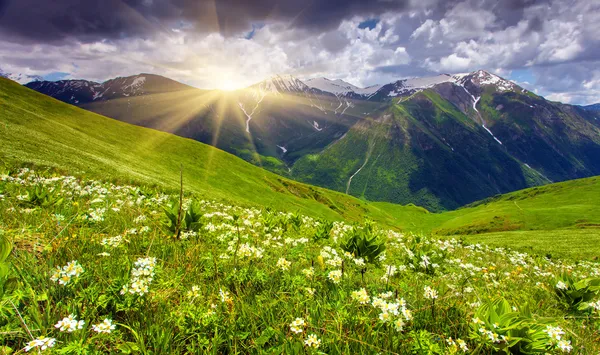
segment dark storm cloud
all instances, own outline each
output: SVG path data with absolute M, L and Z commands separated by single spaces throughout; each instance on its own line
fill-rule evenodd
M 136 36 L 140 37 L 149 36 L 158 31 L 169 31 L 173 28 L 198 32 L 220 32 L 226 36 L 252 30 L 252 24 L 279 22 L 293 27 L 318 32 L 328 31 L 337 27 L 341 21 L 357 15 L 373 19 L 385 13 L 403 12 L 420 5 L 418 1 L 403 0 L 194 0 L 32 0 L 0 0 L 0 30 L 8 40 L 52 41 L 58 41 L 70 36 L 84 42 L 90 42 L 102 39 L 116 39 Z M 522 18 L 523 10 L 531 6 L 541 4 L 547 0 L 509 0 L 500 2 L 493 1 L 489 6 L 507 27 L 513 25 Z M 433 17 L 441 16 L 459 0 L 444 1 L 430 2 Z M 539 26 L 539 22 L 532 18 L 531 29 L 536 30 Z
M 28 0 L 0 0 L 0 29 L 6 39 L 16 41 L 24 39 L 29 39 L 42 42 L 56 40 L 71 36 L 75 36 L 82 41 L 91 41 L 104 37 L 116 38 L 132 34 L 141 34 L 152 29 L 152 24 L 145 19 L 134 9 L 119 0 L 89 1 L 70 0 L 50 1 Z
M 291 0 L 95 0 L 59 0 L 51 1 L 29 0 L 0 0 L 0 30 L 7 36 L 13 36 L 14 40 L 28 39 L 34 41 L 57 41 L 71 36 L 83 41 L 92 41 L 104 38 L 110 39 L 148 35 L 157 31 L 167 31 L 173 28 L 203 32 L 220 32 L 226 35 L 236 34 L 251 29 L 253 23 L 282 22 L 294 27 L 305 28 L 314 31 L 322 31 L 335 28 L 341 21 L 355 15 L 376 16 L 386 12 L 396 12 L 406 10 L 409 0 L 309 0 L 305 1 Z

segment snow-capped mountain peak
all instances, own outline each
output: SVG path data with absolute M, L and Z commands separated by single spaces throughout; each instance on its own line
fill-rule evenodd
M 1 68 L 0 71 L 0 77 L 3 77 L 12 80 L 21 84 L 25 84 L 31 82 L 37 81 L 41 81 L 44 79 L 40 76 L 34 75 L 30 75 L 18 73 L 10 73 L 4 72 Z
M 480 87 L 491 85 L 495 87 L 498 91 L 502 92 L 515 90 L 518 86 L 511 81 L 502 78 L 496 75 L 491 73 L 484 70 L 478 70 L 470 73 L 460 74 L 453 75 L 453 77 L 459 85 L 463 85 L 469 81 L 473 84 Z
M 322 91 L 331 93 L 335 95 L 345 95 L 353 93 L 359 95 L 371 95 L 381 88 L 382 85 L 375 85 L 364 88 L 359 87 L 349 83 L 343 80 L 339 79 L 332 80 L 324 77 L 314 78 L 305 80 L 306 84 L 311 87 Z
M 394 83 L 388 85 L 392 86 L 386 96 L 397 96 L 413 92 L 419 90 L 427 89 L 439 84 L 447 82 L 454 82 L 454 78 L 447 74 L 443 74 L 435 76 L 430 77 L 412 78 L 399 80 Z
M 54 82 L 50 81 L 29 82 L 26 86 L 30 88 L 69 103 L 74 104 L 83 104 L 92 102 L 123 98 L 129 98 L 135 96 L 143 96 L 155 93 L 160 93 L 190 89 L 192 88 L 186 85 L 161 76 L 150 74 L 141 74 L 127 77 L 119 77 L 100 83 L 84 80 L 62 80 Z
M 267 92 L 277 93 L 296 92 L 305 92 L 310 91 L 310 87 L 303 82 L 297 78 L 289 74 L 285 74 L 283 75 L 275 75 L 259 83 L 252 86 L 251 88 L 256 89 Z

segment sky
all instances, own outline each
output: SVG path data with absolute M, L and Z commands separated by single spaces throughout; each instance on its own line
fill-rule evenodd
M 549 99 L 574 104 L 590 104 L 600 101 L 600 1 L 588 0 L 228 0 L 0 0 L 0 69 L 6 72 L 42 76 L 49 80 L 78 78 L 99 81 L 142 73 L 158 74 L 201 88 L 235 89 L 245 87 L 276 74 L 291 74 L 300 78 L 323 77 L 345 80 L 359 86 L 388 83 L 403 78 L 458 73 L 484 69 L 509 79 Z

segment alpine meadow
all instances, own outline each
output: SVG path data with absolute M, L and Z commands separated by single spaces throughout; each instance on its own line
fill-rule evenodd
M 600 354 L 600 37 L 600 4 L 585 0 L 494 1 L 490 0 L 348 0 L 332 1 L 146 0 L 72 1 L 0 0 L 0 354 L 413 354 L 417 355 L 488 354 Z

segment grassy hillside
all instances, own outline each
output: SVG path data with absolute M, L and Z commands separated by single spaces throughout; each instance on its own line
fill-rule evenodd
M 398 227 L 404 230 L 445 235 L 453 234 L 458 235 L 476 234 L 514 230 L 592 229 L 600 228 L 600 177 L 591 177 L 522 190 L 486 199 L 453 211 L 449 211 L 441 213 L 430 213 L 424 209 L 414 208 L 407 211 L 408 207 L 383 202 L 373 203 L 381 209 L 385 209 L 391 214 L 400 216 Z
M 133 181 L 159 185 L 169 188 L 176 188 L 179 184 L 179 168 L 183 166 L 185 188 L 207 198 L 232 201 L 246 205 L 267 206 L 289 211 L 300 211 L 314 217 L 336 219 L 362 220 L 365 215 L 389 225 L 395 224 L 394 218 L 383 211 L 364 202 L 340 193 L 291 181 L 247 163 L 237 157 L 201 143 L 169 134 L 116 121 L 58 101 L 5 79 L 0 79 L 0 134 L 2 141 L 0 148 L 0 159 L 7 165 L 20 165 L 24 163 L 61 169 L 72 174 L 85 175 L 97 178 Z
M 490 231 L 521 230 L 548 230 L 566 228 L 600 228 L 600 177 L 591 177 L 527 189 L 487 199 L 458 210 L 443 214 L 448 219 L 436 227 L 435 231 L 442 234 L 473 234 Z
M 548 255 L 578 259 L 588 259 L 597 258 L 600 254 L 600 177 L 592 177 L 526 189 L 486 199 L 457 210 L 440 213 L 428 213 L 424 210 L 412 209 L 388 203 L 374 203 L 381 209 L 399 217 L 398 228 L 426 234 L 431 233 L 443 236 L 462 236 L 466 241 L 475 243 L 480 242 L 495 246 L 510 247 L 542 255 Z

